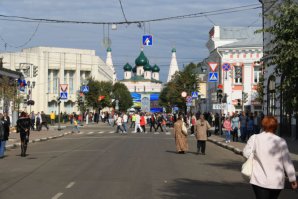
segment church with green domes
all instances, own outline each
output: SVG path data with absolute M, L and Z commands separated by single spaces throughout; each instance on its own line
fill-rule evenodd
M 148 59 L 142 50 L 137 58 L 136 58 L 134 67 L 127 63 L 123 66 L 124 72 L 124 79 L 120 81 L 122 83 L 126 85 L 132 96 L 134 101 L 134 107 L 146 112 L 158 112 L 163 110 L 158 107 L 158 98 L 162 88 L 162 83 L 159 79 L 159 75 L 160 69 L 156 64 L 151 66 Z

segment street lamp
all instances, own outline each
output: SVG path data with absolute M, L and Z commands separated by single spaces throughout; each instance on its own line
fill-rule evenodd
M 35 81 L 32 82 L 32 85 L 30 81 L 29 82 L 28 80 L 27 85 L 29 89 L 28 93 L 29 95 L 29 100 L 27 101 L 27 105 L 28 103 L 30 110 L 29 108 L 30 112 L 31 114 L 31 106 L 34 105 L 35 102 L 32 100 L 32 95 L 33 89 L 35 86 Z

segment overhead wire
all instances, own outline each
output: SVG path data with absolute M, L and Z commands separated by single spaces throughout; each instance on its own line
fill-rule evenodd
M 8 47 L 17 48 L 21 48 L 25 46 L 30 42 L 31 42 L 33 38 L 36 34 L 39 28 L 40 24 L 40 22 L 39 22 L 36 27 L 35 29 L 31 35 L 23 44 L 17 45 L 12 44 L 6 41 L 2 35 L 0 33 L 0 40 L 4 42 L 5 46 L 5 49 L 8 45 Z
M 225 14 L 236 12 L 238 12 L 255 9 L 261 8 L 262 7 L 258 4 L 249 4 L 251 5 L 240 6 L 228 8 L 209 11 L 204 12 L 200 12 L 182 15 L 173 16 L 160 18 L 151 19 L 143 20 L 125 21 L 103 22 L 85 21 L 63 20 L 54 19 L 38 18 L 33 18 L 21 16 L 6 15 L 0 14 L 0 18 L 1 17 L 9 19 L 19 19 L 23 20 L 30 22 L 34 21 L 38 21 L 42 23 L 63 23 L 84 24 L 92 24 L 96 25 L 101 24 L 138 24 L 152 22 L 183 19 L 192 18 L 202 17 L 209 16 Z
M 120 5 L 124 19 L 127 23 L 128 21 L 125 14 L 123 7 L 122 2 L 123 1 L 119 0 Z

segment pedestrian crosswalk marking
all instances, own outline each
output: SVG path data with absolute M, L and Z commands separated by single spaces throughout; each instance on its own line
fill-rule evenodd
M 90 132 L 86 134 L 89 134 L 87 135 L 94 134 L 94 132 Z
M 161 134 L 159 132 L 155 132 L 154 134 Z
M 112 134 L 116 132 L 115 131 L 111 131 L 108 133 Z
M 99 134 L 103 134 L 105 132 L 101 131 L 99 132 L 97 133 Z
M 171 133 L 170 132 L 166 132 L 166 135 L 171 135 Z
M 94 133 L 101 134 L 106 134 L 104 133 L 110 134 L 114 134 L 117 132 L 113 131 L 100 131 L 98 132 L 80 132 L 77 134 L 83 135 L 81 134 L 89 135 L 96 134 Z M 173 133 L 169 132 L 166 132 L 161 134 L 167 135 L 171 135 Z M 152 133 L 154 135 L 158 135 L 162 133 L 159 132 L 156 132 Z M 126 133 L 129 134 L 135 134 L 137 133 L 134 133 L 133 131 L 131 132 Z M 151 133 L 146 133 L 150 135 Z M 138 136 L 139 135 L 141 134 L 137 134 Z M 145 133 L 140 133 L 143 134 Z

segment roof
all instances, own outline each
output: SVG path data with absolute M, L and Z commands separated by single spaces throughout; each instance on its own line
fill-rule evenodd
M 8 69 L 1 67 L 0 68 L 0 75 L 3 75 L 8 77 L 15 78 L 15 79 L 19 78 L 23 76 L 21 72 L 19 72 Z
M 263 45 L 263 39 L 262 34 L 258 33 L 255 33 L 256 30 L 261 29 L 260 27 L 221 27 L 220 30 L 220 39 L 237 39 L 238 41 L 218 47 L 220 48 L 225 48 L 230 47 L 228 48 L 235 47 L 262 47 Z
M 150 79 L 146 79 L 142 76 L 135 76 L 131 77 L 131 79 L 125 79 L 120 81 L 126 81 L 130 82 L 128 81 L 139 82 L 150 82 L 159 83 L 163 83 L 160 81 L 156 80 L 152 78 Z

